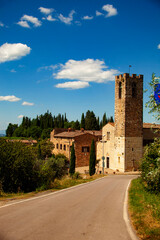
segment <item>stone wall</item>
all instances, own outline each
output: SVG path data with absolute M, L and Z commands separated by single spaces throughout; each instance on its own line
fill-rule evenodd
M 98 136 L 88 133 L 84 133 L 84 134 L 77 136 L 73 138 L 66 138 L 54 137 L 54 135 L 51 136 L 51 141 L 52 141 L 54 145 L 53 154 L 64 154 L 69 160 L 71 152 L 69 152 L 69 146 L 71 147 L 74 141 L 76 160 L 76 167 L 80 167 L 89 166 L 90 152 L 92 140 L 93 138 L 95 142 L 95 150 L 96 148 L 96 143 L 98 140 Z M 82 147 L 89 147 L 89 152 L 82 152 Z M 57 145 L 58 143 L 58 147 L 57 149 Z
M 109 123 L 102 128 L 102 137 L 103 135 L 102 141 L 104 141 L 104 143 L 99 141 L 97 144 L 97 160 L 101 160 L 99 162 L 99 166 L 96 167 L 99 167 L 101 169 L 103 166 L 102 162 L 103 150 L 104 147 L 104 156 L 105 158 L 104 163 L 104 167 L 107 172 L 107 156 L 109 159 L 109 168 L 114 169 L 114 126 Z M 110 139 L 107 138 L 107 133 L 110 133 Z
M 72 144 L 72 141 L 73 143 L 74 139 L 66 138 L 54 138 L 54 137 L 50 140 L 52 141 L 54 145 L 53 154 L 64 154 L 68 159 L 70 158 L 69 151 L 69 145 L 71 148 Z M 57 149 L 57 145 L 58 143 L 58 147 Z M 60 148 L 62 145 L 62 149 Z M 64 148 L 64 145 L 66 147 Z M 66 149 L 67 150 L 63 150 L 65 149 Z
M 132 74 L 132 76 L 128 76 L 130 75 L 126 73 L 125 74 L 117 76 L 115 82 L 115 158 L 115 167 L 121 171 L 125 171 L 132 170 L 134 167 L 137 168 L 136 162 L 138 163 L 142 157 L 142 152 L 143 146 L 142 142 L 143 134 L 143 75 L 136 76 L 136 74 Z M 119 93 L 120 91 L 119 86 L 121 85 L 121 97 Z
M 94 139 L 95 143 L 95 150 L 96 148 L 96 143 L 98 139 L 98 137 L 88 133 L 86 133 L 86 134 L 75 137 L 75 146 L 76 162 L 76 167 L 90 166 L 89 165 L 90 154 L 92 139 Z M 82 152 L 82 147 L 89 147 L 89 152 Z

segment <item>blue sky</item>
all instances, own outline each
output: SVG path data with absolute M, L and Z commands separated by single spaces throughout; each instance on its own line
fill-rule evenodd
M 94 111 L 96 115 L 101 117 L 105 111 L 108 116 L 114 115 L 114 78 L 116 74 L 128 72 L 129 65 L 132 65 L 130 72 L 144 75 L 144 89 L 147 88 L 147 84 L 150 80 L 153 72 L 158 76 L 160 75 L 160 33 L 159 29 L 160 21 L 160 2 L 155 0 L 120 0 L 105 1 L 103 0 L 64 0 L 0 0 L 0 130 L 5 130 L 9 122 L 21 124 L 22 116 L 35 117 L 49 110 L 55 115 L 59 113 L 66 113 L 69 120 L 81 119 L 81 112 L 85 113 L 88 109 Z M 154 122 L 153 116 L 148 115 L 148 110 L 144 109 L 144 122 Z M 147 94 L 144 95 L 144 103 L 148 100 Z

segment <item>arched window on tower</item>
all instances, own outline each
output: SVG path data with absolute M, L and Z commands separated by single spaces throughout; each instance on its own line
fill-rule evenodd
M 119 82 L 119 99 L 121 99 L 122 95 L 122 82 Z
M 132 84 L 132 98 L 136 98 L 136 83 L 134 81 Z

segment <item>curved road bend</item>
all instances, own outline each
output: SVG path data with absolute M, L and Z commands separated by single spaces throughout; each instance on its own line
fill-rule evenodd
M 33 199 L 5 207 L 0 207 L 0 240 L 129 240 L 131 239 L 128 233 L 123 217 L 123 207 L 126 188 L 130 180 L 137 176 L 116 175 L 108 176 L 97 181 L 88 184 L 80 185 L 75 188 L 49 195 L 41 198 Z

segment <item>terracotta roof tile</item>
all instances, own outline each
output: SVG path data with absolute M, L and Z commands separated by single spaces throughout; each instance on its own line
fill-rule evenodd
M 160 128 L 160 124 L 148 123 L 143 123 L 143 128 L 154 128 L 159 129 Z
M 78 136 L 83 135 L 87 133 L 92 134 L 96 136 L 100 136 L 102 135 L 102 131 L 86 130 L 82 131 L 80 130 L 76 130 L 74 131 L 66 132 L 62 132 L 58 134 L 55 134 L 54 137 L 67 138 L 73 138 Z

